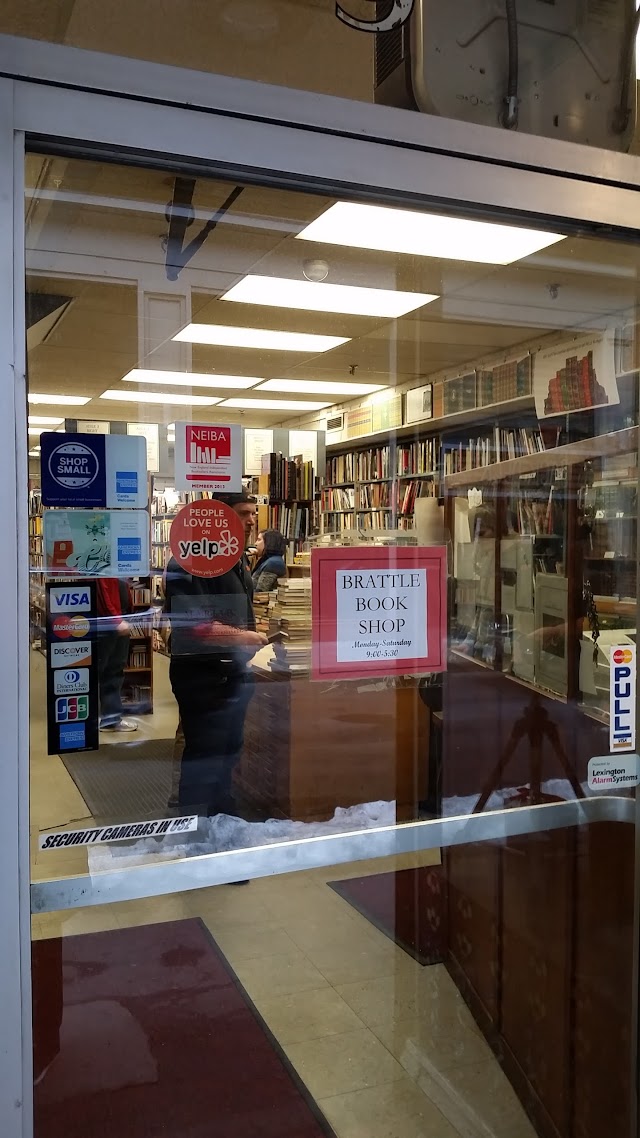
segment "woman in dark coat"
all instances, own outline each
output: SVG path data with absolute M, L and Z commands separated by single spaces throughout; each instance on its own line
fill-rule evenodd
M 254 593 L 268 592 L 276 588 L 278 579 L 286 576 L 286 566 L 284 558 L 286 547 L 286 538 L 276 529 L 267 529 L 259 533 L 256 543 L 257 561 L 252 571 Z

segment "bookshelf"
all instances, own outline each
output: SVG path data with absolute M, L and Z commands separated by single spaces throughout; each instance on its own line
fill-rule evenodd
M 277 529 L 287 540 L 287 564 L 293 564 L 304 543 L 317 531 L 319 496 L 313 463 L 299 458 L 289 458 L 280 453 L 272 452 L 262 457 L 262 472 L 258 478 L 258 530 Z
M 128 713 L 149 714 L 153 712 L 153 619 L 151 609 L 151 578 L 136 578 L 130 588 L 131 604 L 131 614 L 127 619 L 130 629 L 129 654 L 127 664 L 124 671 L 124 680 L 122 694 L 123 706 Z

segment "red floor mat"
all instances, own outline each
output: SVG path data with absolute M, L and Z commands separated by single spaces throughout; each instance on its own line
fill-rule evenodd
M 441 866 L 434 866 L 373 875 L 328 883 L 333 889 L 368 920 L 421 964 L 428 965 L 442 962 L 446 945 L 445 906 Z
M 204 924 L 194 919 L 33 943 L 35 1074 L 44 1073 L 35 1090 L 35 1138 L 319 1138 L 334 1135 L 260 1018 Z

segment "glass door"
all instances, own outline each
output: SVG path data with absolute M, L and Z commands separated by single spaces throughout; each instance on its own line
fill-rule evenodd
M 24 173 L 28 391 L 20 425 L 28 444 L 31 843 L 35 1138 L 117 1135 L 420 1138 L 628 1135 L 632 1125 L 636 582 L 638 410 L 637 247 L 561 224 L 523 223 L 505 208 L 471 218 L 448 206 L 418 208 L 188 171 L 80 156 L 29 150 Z

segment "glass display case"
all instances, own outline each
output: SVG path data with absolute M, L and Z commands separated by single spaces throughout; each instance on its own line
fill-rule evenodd
M 586 712 L 606 722 L 609 708 L 609 659 L 612 644 L 636 643 L 637 428 L 630 428 L 496 464 L 492 467 L 451 475 L 446 480 L 448 521 L 453 539 L 454 604 L 452 614 L 452 650 L 549 695 L 578 702 Z

